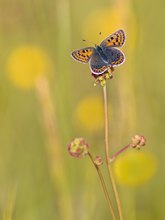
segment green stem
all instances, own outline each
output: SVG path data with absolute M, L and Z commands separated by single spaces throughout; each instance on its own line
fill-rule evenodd
M 112 186 L 112 190 L 113 190 L 117 206 L 119 217 L 120 220 L 123 220 L 122 209 L 121 210 L 121 205 L 118 192 L 113 174 L 111 167 L 109 157 L 110 159 L 110 155 L 108 136 L 108 111 L 107 94 L 107 89 L 105 84 L 103 87 L 104 102 L 104 106 L 105 122 L 105 150 L 106 162 L 109 178 L 111 182 Z
M 92 155 L 88 152 L 88 155 L 90 159 L 95 167 L 99 177 L 101 183 L 102 189 L 103 187 L 104 194 L 106 198 L 108 204 L 109 210 L 112 216 L 113 220 L 117 220 L 116 219 L 113 207 L 112 206 L 112 205 L 108 192 L 104 179 L 104 178 L 100 169 L 94 162 Z

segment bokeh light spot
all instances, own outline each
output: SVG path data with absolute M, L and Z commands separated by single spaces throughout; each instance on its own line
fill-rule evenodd
M 146 182 L 152 178 L 155 173 L 157 166 L 157 162 L 156 157 L 152 154 L 148 152 L 139 152 L 131 150 L 127 152 L 118 157 L 114 163 L 113 167 L 117 182 L 121 185 L 130 186 L 136 186 L 144 184 Z
M 104 124 L 104 115 L 103 102 L 101 98 L 99 96 L 95 95 L 90 95 L 79 102 L 77 106 L 75 114 L 76 118 L 76 121 L 85 129 L 90 132 L 97 132 L 101 130 L 103 128 Z
M 35 84 L 38 77 L 44 74 L 45 75 L 49 75 L 50 71 L 51 71 L 52 67 L 49 57 L 47 55 L 42 49 L 32 45 L 24 45 L 26 46 L 22 46 L 15 49 L 10 53 L 6 63 L 7 67 L 7 73 L 9 77 L 9 78 L 13 84 L 20 88 L 27 89 L 31 88 Z

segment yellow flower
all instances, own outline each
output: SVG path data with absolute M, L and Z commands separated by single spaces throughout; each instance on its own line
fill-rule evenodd
M 131 150 L 125 153 L 124 153 L 118 157 L 114 163 L 113 167 L 114 169 L 114 173 L 116 177 L 117 182 L 122 185 L 129 186 L 137 186 L 143 184 L 149 180 L 155 173 L 157 166 L 157 161 L 154 155 L 148 152 L 139 152 L 131 151 Z
M 94 41 L 94 43 L 101 43 L 96 41 L 98 41 L 99 32 L 101 32 L 102 33 L 101 38 L 102 40 L 107 37 L 111 34 L 119 29 L 124 29 L 126 32 L 126 37 L 128 38 L 126 42 L 129 41 L 129 43 L 127 46 L 127 48 L 131 49 L 135 46 L 137 30 L 137 23 L 134 15 L 131 10 L 129 4 L 128 6 L 123 8 L 119 5 L 114 5 L 113 7 L 107 8 L 100 8 L 95 10 L 88 15 L 84 21 L 83 25 L 82 26 L 82 30 L 83 38 L 92 41 Z
M 104 115 L 103 102 L 101 98 L 99 96 L 95 95 L 90 95 L 81 101 L 78 105 L 76 109 L 75 115 L 76 121 L 81 126 L 86 130 L 90 132 L 97 132 L 101 130 L 103 128 L 104 124 Z
M 35 46 L 31 45 L 27 45 L 16 48 L 9 55 L 6 65 L 7 67 L 7 71 L 9 78 L 12 82 L 13 83 L 20 88 L 27 89 L 28 89 L 35 85 L 36 81 L 37 81 L 38 77 L 44 74 L 49 74 L 52 68 L 50 60 L 46 53 L 41 49 Z

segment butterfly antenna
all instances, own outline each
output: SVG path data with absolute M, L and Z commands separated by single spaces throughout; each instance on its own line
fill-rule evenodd
M 81 41 L 85 42 L 90 43 L 96 46 L 96 44 L 90 41 L 84 39 Z
M 98 44 L 99 43 L 102 32 L 99 32 L 98 40 L 97 41 L 97 46 Z
M 89 43 L 94 44 L 95 48 L 97 46 L 99 41 L 100 41 L 100 38 L 102 33 L 100 32 L 99 31 L 98 41 L 97 39 L 97 44 L 90 41 L 88 41 L 84 39 L 82 41 Z

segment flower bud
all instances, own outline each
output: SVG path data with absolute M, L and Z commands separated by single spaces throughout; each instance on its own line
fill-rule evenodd
M 114 70 L 114 68 L 112 67 L 108 67 L 107 71 L 102 74 L 98 75 L 97 75 L 93 73 L 92 72 L 92 76 L 96 79 L 94 85 L 95 87 L 98 82 L 101 86 L 105 86 L 106 82 L 106 80 L 111 79 L 113 78 L 113 74 L 112 74 Z
M 98 166 L 102 165 L 103 163 L 103 161 L 101 157 L 100 156 L 96 156 L 94 160 L 94 163 Z
M 88 154 L 88 150 L 89 146 L 85 141 L 83 138 L 75 138 L 68 146 L 68 151 L 71 156 L 77 158 L 82 158 L 82 157 L 87 155 Z
M 132 141 L 131 146 L 132 148 L 136 148 L 139 149 L 146 144 L 146 138 L 144 136 L 138 135 L 134 135 L 136 136 L 132 137 Z

